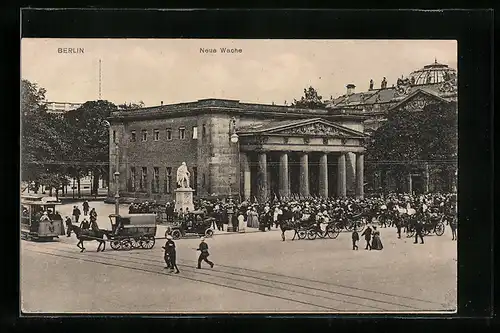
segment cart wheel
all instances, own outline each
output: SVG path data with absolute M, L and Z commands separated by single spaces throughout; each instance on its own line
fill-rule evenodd
M 173 230 L 171 236 L 172 234 L 172 238 L 175 240 L 176 240 L 180 239 L 181 235 L 181 232 L 177 229 L 175 230 Z
M 327 227 L 327 233 L 328 237 L 332 239 L 336 239 L 337 238 L 339 234 L 339 230 L 334 226 L 330 227 Z
M 313 229 L 309 229 L 307 232 L 307 237 L 309 240 L 313 240 L 316 239 L 317 235 L 316 231 Z
M 132 248 L 139 248 L 141 247 L 142 239 L 140 238 L 131 238 L 130 240 Z
M 307 235 L 307 232 L 304 230 L 300 230 L 296 233 L 298 234 L 298 238 L 301 239 L 305 239 Z
M 442 236 L 444 234 L 445 228 L 444 224 L 441 222 L 439 222 L 435 227 L 435 229 L 434 230 L 437 236 Z
M 155 238 L 153 237 L 146 237 L 142 239 L 141 243 L 141 247 L 145 249 L 152 249 L 154 247 L 155 243 Z
M 205 232 L 205 236 L 209 238 L 213 236 L 214 232 L 211 228 L 208 228 Z
M 132 248 L 132 244 L 130 240 L 131 239 L 123 239 L 121 242 L 121 248 L 124 250 L 131 250 Z
M 119 250 L 121 247 L 121 242 L 118 240 L 112 240 L 110 243 L 111 248 L 115 250 Z

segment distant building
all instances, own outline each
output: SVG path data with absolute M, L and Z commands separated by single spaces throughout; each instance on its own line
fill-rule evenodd
M 52 113 L 63 114 L 66 112 L 79 108 L 83 103 L 76 103 L 64 102 L 46 101 L 45 103 L 47 107 L 47 112 Z
M 387 87 L 386 77 L 382 79 L 379 87 L 374 86 L 373 79 L 367 80 L 369 87 L 367 91 L 355 92 L 355 84 L 348 84 L 346 94 L 329 101 L 326 108 L 345 114 L 362 114 L 369 117 L 364 122 L 364 133 L 370 135 L 386 121 L 386 116 L 390 111 L 407 110 L 418 112 L 430 104 L 445 104 L 454 106 L 457 110 L 458 96 L 457 71 L 445 64 L 441 64 L 436 61 L 412 72 L 406 77 L 397 78 L 396 86 Z M 405 184 L 398 184 L 389 172 L 385 171 L 383 167 L 378 167 L 374 174 L 368 171 L 365 175 L 367 179 L 368 186 L 374 189 L 394 190 L 403 188 L 406 192 L 418 193 L 438 191 L 456 191 L 457 172 L 456 165 L 454 170 L 445 170 L 439 165 L 425 164 L 417 165 L 409 173 Z
M 396 86 L 387 87 L 387 83 L 382 80 L 379 88 L 372 86 L 374 80 L 370 80 L 370 90 L 355 93 L 355 84 L 348 84 L 346 94 L 330 100 L 327 105 L 327 108 L 338 111 L 342 113 L 361 113 L 370 117 L 364 123 L 365 133 L 369 134 L 378 128 L 385 119 L 385 115 L 392 110 L 402 108 L 408 108 L 414 110 L 422 109 L 425 105 L 437 103 L 457 103 L 458 94 L 457 77 L 457 71 L 447 65 L 434 62 L 434 63 L 412 72 L 405 78 L 398 78 Z

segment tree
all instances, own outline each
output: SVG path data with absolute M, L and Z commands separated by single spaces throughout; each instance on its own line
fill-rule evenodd
M 38 87 L 38 85 L 27 80 L 23 79 L 21 83 L 21 124 L 22 128 L 21 143 L 21 179 L 30 182 L 35 181 L 35 191 L 37 191 L 43 173 L 46 172 L 45 164 L 47 161 L 56 160 L 64 156 L 66 148 L 64 138 L 58 131 L 57 127 L 59 119 L 57 115 L 47 113 L 45 102 L 45 89 Z
M 90 101 L 85 103 L 77 109 L 70 111 L 65 114 L 65 118 L 70 129 L 71 133 L 71 150 L 66 157 L 69 162 L 74 161 L 109 162 L 109 128 L 106 121 L 112 111 L 117 110 L 117 106 L 109 101 L 99 100 L 97 101 Z M 93 175 L 93 187 L 92 192 L 97 195 L 98 183 L 102 170 L 98 167 L 81 167 L 77 165 L 73 165 L 72 172 L 78 183 L 78 196 L 80 196 L 80 178 L 91 170 Z
M 310 86 L 309 88 L 305 89 L 304 90 L 304 94 L 298 102 L 295 98 L 293 104 L 292 102 L 292 107 L 300 108 L 321 109 L 326 107 L 326 103 L 322 101 L 322 96 L 319 96 L 317 92 L 314 88 Z
M 458 148 L 458 121 L 455 103 L 446 104 L 440 103 L 427 105 L 423 111 L 394 110 L 387 115 L 387 121 L 373 133 L 366 146 L 367 161 L 392 161 L 383 165 L 371 165 L 371 171 L 382 170 L 390 170 L 395 176 L 398 183 L 404 183 L 409 172 L 416 167 L 415 161 L 426 161 L 431 163 L 434 169 L 444 173 L 449 173 L 455 170 L 454 164 L 442 162 L 444 160 L 456 160 Z M 367 174 L 370 168 L 367 163 Z

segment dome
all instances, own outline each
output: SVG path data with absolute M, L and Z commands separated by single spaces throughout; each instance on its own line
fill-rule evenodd
M 413 85 L 417 85 L 432 84 L 439 83 L 447 81 L 452 78 L 456 78 L 457 71 L 453 68 L 449 68 L 448 65 L 438 63 L 436 59 L 433 64 L 427 65 L 420 69 L 410 73 L 409 78 L 412 84 Z

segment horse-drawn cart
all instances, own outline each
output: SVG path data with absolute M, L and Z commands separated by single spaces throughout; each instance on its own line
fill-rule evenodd
M 154 247 L 157 228 L 156 221 L 156 214 L 135 214 L 119 215 L 111 214 L 109 216 L 113 230 L 108 235 L 111 247 L 115 250 L 128 250 L 136 248 L 151 249 Z

